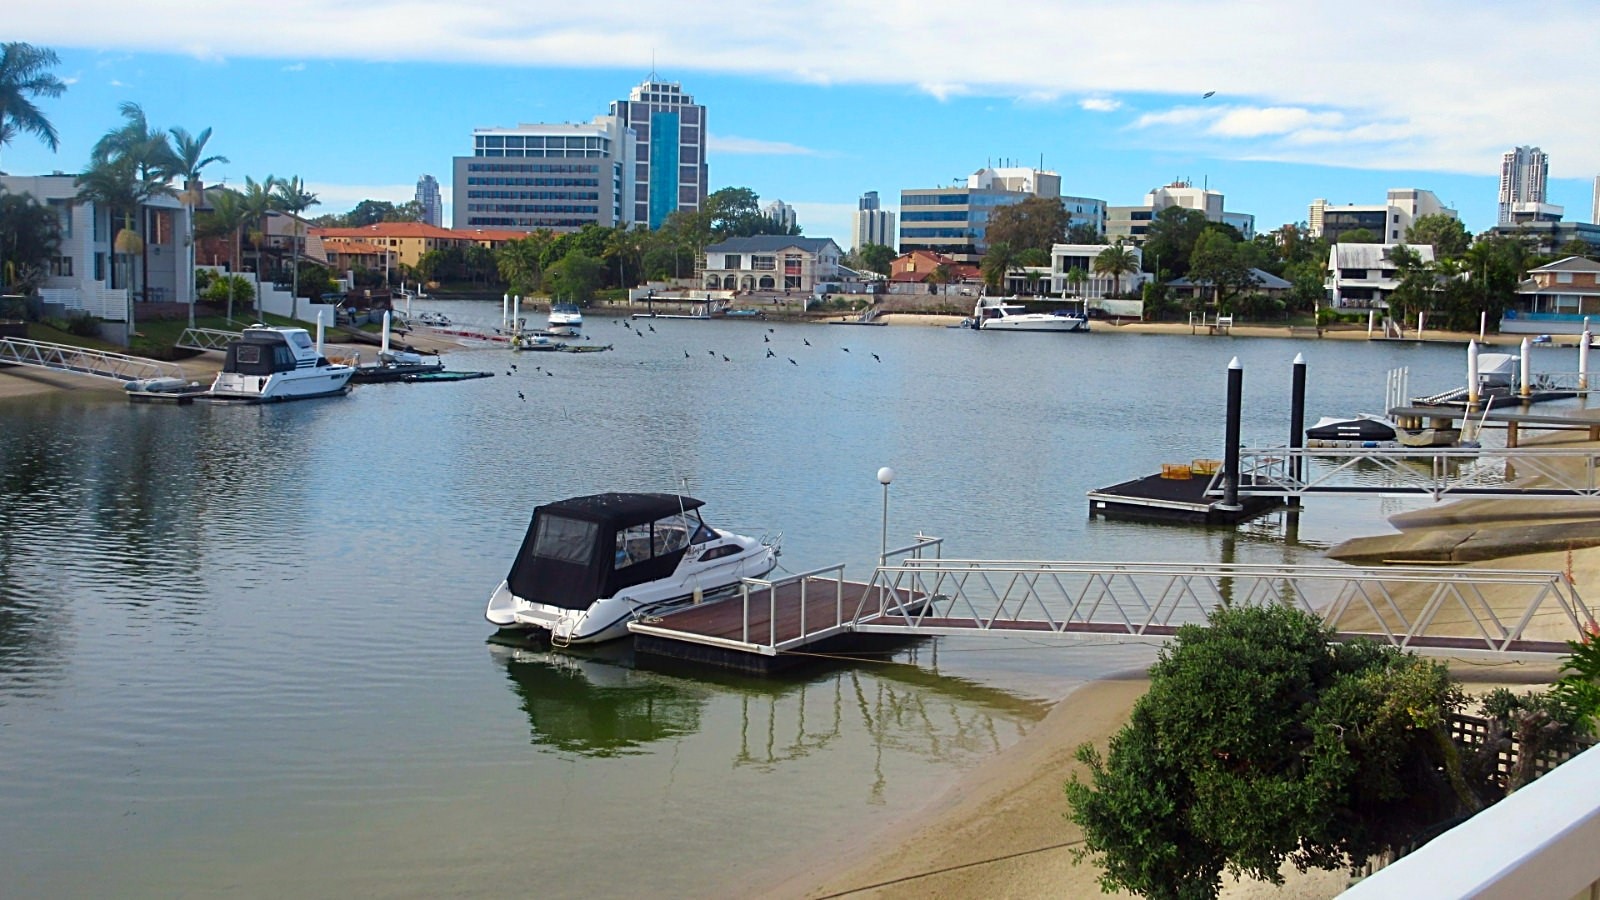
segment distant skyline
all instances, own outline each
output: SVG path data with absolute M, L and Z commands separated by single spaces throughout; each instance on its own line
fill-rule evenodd
M 1600 126 L 1582 80 L 1526 77 L 1536 59 L 1519 60 L 1517 47 L 1580 60 L 1600 49 L 1592 3 L 1343 3 L 1335 7 L 1264 7 L 1257 2 L 1002 2 L 984 7 L 929 1 L 908 16 L 901 7 L 864 2 L 796 3 L 733 19 L 697 4 L 663 0 L 642 17 L 634 4 L 601 1 L 535 15 L 489 3 L 428 0 L 258 6 L 222 0 L 196 13 L 174 4 L 134 10 L 99 0 L 66 0 L 8 11 L 4 39 L 54 48 L 68 92 L 40 104 L 62 137 L 56 155 L 25 133 L 0 150 L 0 169 L 17 175 L 81 170 L 96 139 L 118 123 L 118 103 L 140 102 L 154 126 L 215 129 L 209 150 L 232 160 L 207 172 L 209 184 L 298 174 L 323 201 L 310 214 L 347 211 L 362 199 L 410 201 L 420 172 L 438 177 L 449 205 L 451 157 L 470 154 L 473 128 L 533 122 L 586 122 L 651 73 L 680 84 L 708 109 L 710 189 L 739 185 L 794 208 L 804 233 L 847 243 L 858 196 L 872 189 L 896 212 L 901 189 L 950 185 L 986 164 L 1040 165 L 1061 173 L 1063 193 L 1134 206 L 1153 188 L 1183 178 L 1224 192 L 1229 210 L 1254 213 L 1259 231 L 1306 219 L 1309 201 L 1322 196 L 1332 205 L 1378 203 L 1391 186 L 1431 189 L 1477 233 L 1495 225 L 1500 157 L 1516 145 L 1540 146 L 1550 158 L 1549 199 L 1575 221 L 1590 213 L 1600 161 Z

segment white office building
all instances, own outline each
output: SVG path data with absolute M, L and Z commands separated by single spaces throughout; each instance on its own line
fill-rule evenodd
M 1537 147 L 1520 146 L 1503 154 L 1501 166 L 1497 225 L 1507 225 L 1515 222 L 1516 204 L 1545 204 L 1547 197 L 1548 157 Z
M 853 217 L 851 231 L 851 249 L 853 253 L 868 244 L 876 244 L 891 247 L 895 246 L 896 226 L 896 217 L 894 213 L 880 208 L 879 194 L 875 191 L 868 191 L 862 195 L 858 203 L 858 209 Z
M 1113 242 L 1120 240 L 1129 243 L 1142 243 L 1146 240 L 1150 225 L 1163 210 L 1173 206 L 1202 212 L 1208 221 L 1228 224 L 1237 229 L 1246 240 L 1254 238 L 1255 222 L 1253 214 L 1233 212 L 1225 209 L 1223 193 L 1205 188 L 1194 188 L 1191 182 L 1180 180 L 1153 190 L 1146 195 L 1143 204 L 1138 206 L 1107 206 L 1105 235 Z
M 795 229 L 798 223 L 796 213 L 793 207 L 780 200 L 774 200 L 763 207 L 762 213 L 767 218 L 775 223 L 786 231 L 791 231 Z
M 420 221 L 438 227 L 442 227 L 443 215 L 442 199 L 439 183 L 433 175 L 423 174 L 418 179 L 414 198 L 421 211 Z
M 1430 215 L 1445 215 L 1458 219 L 1456 210 L 1446 207 L 1432 191 L 1413 188 L 1396 188 L 1388 190 L 1384 203 L 1359 205 L 1353 204 L 1333 205 L 1323 198 L 1313 199 L 1308 212 L 1308 226 L 1312 237 L 1324 237 L 1335 243 L 1342 234 L 1358 230 L 1370 231 L 1382 243 L 1402 243 L 1406 233 L 1419 217 Z
M 628 100 L 612 101 L 609 112 L 632 130 L 631 179 L 627 219 L 657 229 L 673 211 L 698 211 L 708 195 L 708 167 L 706 158 L 707 108 L 694 102 L 693 96 L 683 92 L 679 83 L 659 81 L 653 75 L 631 90 Z
M 474 155 L 454 158 L 453 228 L 571 232 L 591 223 L 606 227 L 633 224 L 636 207 L 629 199 L 635 195 L 635 133 L 617 116 L 599 116 L 585 124 L 524 124 L 511 128 L 486 128 L 474 130 Z

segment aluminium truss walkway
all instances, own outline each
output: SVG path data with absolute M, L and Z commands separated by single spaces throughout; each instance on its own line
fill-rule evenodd
M 175 364 L 129 355 L 68 345 L 51 343 L 19 338 L 0 338 L 0 365 L 16 365 L 127 382 L 156 377 L 183 378 L 183 371 Z
M 1296 448 L 1240 449 L 1240 471 L 1246 476 L 1236 492 L 1241 496 L 1301 497 L 1318 494 L 1363 495 L 1416 494 L 1439 500 L 1456 496 L 1543 497 L 1600 497 L 1600 449 L 1558 446 L 1502 448 Z M 1222 494 L 1220 478 L 1209 487 L 1208 494 Z

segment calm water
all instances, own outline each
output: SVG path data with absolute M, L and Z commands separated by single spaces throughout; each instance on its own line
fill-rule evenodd
M 775 681 L 668 676 L 629 668 L 626 659 L 580 658 L 490 645 L 482 610 L 539 502 L 601 490 L 678 490 L 705 498 L 707 521 L 751 533 L 782 531 L 789 572 L 841 562 L 865 579 L 881 538 L 880 465 L 898 470 L 890 495 L 891 543 L 920 530 L 947 538 L 947 555 L 971 557 L 1279 561 L 1307 558 L 1345 536 L 1376 531 L 1389 507 L 1373 499 L 1312 503 L 1291 546 L 1271 519 L 1236 532 L 1088 521 L 1084 491 L 1220 452 L 1226 362 L 1236 354 L 1246 367 L 1246 445 L 1286 439 L 1291 359 L 1302 352 L 1311 364 L 1309 416 L 1379 410 L 1386 369 L 1406 364 L 1417 393 L 1463 381 L 1460 348 L 1127 335 L 983 335 L 961 330 L 656 321 L 642 334 L 593 316 L 587 331 L 616 350 L 579 356 L 467 349 L 448 356 L 451 368 L 495 370 L 497 377 L 454 385 L 361 385 L 347 398 L 256 408 L 132 406 L 117 396 L 59 394 L 0 403 L 0 897 L 84 896 L 732 894 L 770 871 L 789 871 L 917 808 L 959 775 L 1023 736 L 1053 698 L 1094 675 L 1146 663 L 1143 645 L 1062 648 L 969 639 L 925 644 L 884 663 L 842 666 Z M 498 316 L 495 305 L 438 305 L 459 318 Z M 1555 349 L 1539 358 L 1549 372 L 1576 367 Z

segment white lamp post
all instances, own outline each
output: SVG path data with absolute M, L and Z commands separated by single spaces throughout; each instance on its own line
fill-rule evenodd
M 889 491 L 889 486 L 896 475 L 891 467 L 881 467 L 877 473 L 877 479 L 883 487 L 883 506 L 881 540 L 880 561 L 880 566 L 887 564 L 887 526 Z

